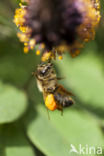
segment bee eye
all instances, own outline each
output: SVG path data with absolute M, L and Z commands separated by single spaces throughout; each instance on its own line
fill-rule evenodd
M 44 76 L 46 72 L 47 71 L 44 70 L 40 71 L 39 75 L 40 74 L 42 76 Z
M 38 73 L 42 76 L 45 76 L 49 71 L 51 67 L 49 66 L 47 66 Z

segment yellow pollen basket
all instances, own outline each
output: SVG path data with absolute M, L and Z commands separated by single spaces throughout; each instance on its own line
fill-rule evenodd
M 52 111 L 53 111 L 57 109 L 57 105 L 55 101 L 54 96 L 53 94 L 49 94 L 46 98 L 45 100 L 45 104 L 48 109 Z

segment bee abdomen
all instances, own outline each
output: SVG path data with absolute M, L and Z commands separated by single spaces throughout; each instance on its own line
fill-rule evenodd
M 57 102 L 57 103 L 63 107 L 68 107 L 72 105 L 73 103 L 74 105 L 74 102 L 72 98 L 66 95 L 66 96 L 59 93 L 55 93 L 54 97 Z
M 68 107 L 74 104 L 74 101 L 71 99 L 73 98 L 67 97 L 64 99 L 63 100 L 63 107 Z

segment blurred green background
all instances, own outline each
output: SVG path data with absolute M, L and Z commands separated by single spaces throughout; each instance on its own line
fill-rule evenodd
M 101 0 L 101 11 L 102 17 L 101 22 L 97 31 L 96 37 L 94 41 L 92 41 L 86 45 L 79 56 L 73 59 L 67 54 L 65 54 L 64 59 L 61 61 L 54 62 L 58 75 L 66 78 L 59 82 L 64 85 L 68 90 L 73 92 L 75 96 L 75 105 L 71 107 L 64 110 L 63 116 L 61 116 L 59 111 L 50 112 L 50 121 L 48 118 L 47 112 L 42 98 L 42 94 L 38 91 L 35 78 L 31 78 L 32 73 L 35 69 L 37 65 L 40 61 L 39 57 L 35 55 L 35 51 L 32 51 L 27 54 L 23 54 L 23 45 L 21 44 L 16 36 L 17 29 L 13 22 L 13 16 L 15 8 L 18 6 L 18 2 L 13 0 L 4 0 L 0 2 L 0 156 L 45 156 L 74 156 L 75 154 L 70 152 L 70 145 L 72 144 L 78 149 L 80 144 L 85 147 L 86 145 L 91 146 L 104 148 L 104 80 L 104 16 L 103 18 L 104 10 L 104 2 Z M 90 154 L 92 156 L 95 154 Z

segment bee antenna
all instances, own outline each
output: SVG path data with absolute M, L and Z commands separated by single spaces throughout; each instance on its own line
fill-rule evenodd
M 33 77 L 35 73 L 33 71 L 32 73 L 32 77 Z
M 40 65 L 44 65 L 46 63 L 42 61 L 41 60 Z
M 48 63 L 49 63 L 53 64 L 50 62 L 52 61 L 51 57 L 48 61 Z

